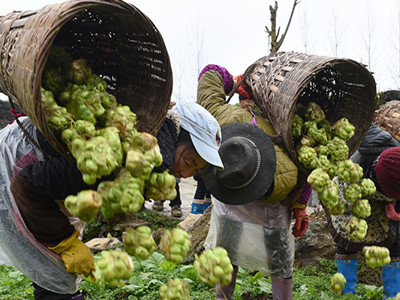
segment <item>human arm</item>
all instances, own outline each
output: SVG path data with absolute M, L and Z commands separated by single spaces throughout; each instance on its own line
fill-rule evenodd
M 253 117 L 250 113 L 235 105 L 230 104 L 226 102 L 226 96 L 233 92 L 235 88 L 236 82 L 231 74 L 225 68 L 215 65 L 208 65 L 201 71 L 199 78 L 197 94 L 197 102 L 206 109 L 217 119 L 218 123 L 222 126 L 229 123 L 236 122 L 245 122 L 247 123 L 251 121 Z

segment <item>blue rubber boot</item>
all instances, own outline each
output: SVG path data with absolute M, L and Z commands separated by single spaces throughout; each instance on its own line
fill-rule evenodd
M 343 287 L 342 294 L 350 293 L 348 294 L 356 294 L 355 289 L 356 291 L 357 279 L 357 263 L 358 263 L 357 259 L 346 260 L 344 259 L 336 259 L 337 265 L 337 272 L 342 274 L 345 278 L 346 282 L 344 289 Z
M 389 264 L 382 266 L 382 278 L 384 289 L 384 299 L 386 299 L 390 297 L 394 298 L 400 291 L 400 261 L 395 261 L 397 262 L 390 262 Z
M 191 213 L 194 214 L 203 214 L 205 209 L 204 206 L 204 200 L 194 199 L 192 202 Z

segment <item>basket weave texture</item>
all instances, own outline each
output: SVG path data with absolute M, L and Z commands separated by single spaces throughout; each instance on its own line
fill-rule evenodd
M 0 90 L 16 103 L 41 131 L 53 147 L 64 156 L 68 156 L 66 147 L 51 131 L 46 122 L 42 107 L 40 95 L 41 79 L 50 48 L 54 44 L 61 45 L 76 58 L 85 58 L 95 74 L 99 75 L 108 83 L 108 91 L 115 96 L 119 104 L 128 105 L 138 118 L 138 130 L 153 133 L 157 131 L 165 118 L 170 101 L 172 89 L 172 72 L 169 57 L 162 36 L 151 20 L 135 7 L 120 0 L 72 0 L 61 3 L 48 5 L 36 11 L 12 12 L 0 18 Z
M 364 137 L 372 121 L 376 105 L 376 85 L 373 76 L 363 65 L 349 59 L 342 59 L 303 54 L 294 52 L 279 52 L 260 58 L 245 71 L 245 87 L 261 110 L 264 117 L 270 120 L 276 132 L 282 139 L 287 152 L 299 168 L 305 173 L 310 173 L 298 161 L 291 130 L 293 117 L 297 103 L 306 104 L 311 101 L 317 102 L 325 112 L 326 118 L 332 123 L 345 117 L 356 127 L 354 136 L 347 142 L 350 155 L 356 150 Z
M 376 111 L 375 116 L 374 123 L 382 129 L 390 133 L 396 140 L 400 142 L 400 100 L 394 100 L 387 102 L 383 105 Z

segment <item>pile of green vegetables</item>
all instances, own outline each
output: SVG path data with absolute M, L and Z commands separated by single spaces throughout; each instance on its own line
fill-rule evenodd
M 344 215 L 345 205 L 350 205 L 353 216 L 346 226 L 350 237 L 355 240 L 363 239 L 367 232 L 367 224 L 365 220 L 371 213 L 368 198 L 376 192 L 376 188 L 372 180 L 363 178 L 363 171 L 362 167 L 348 159 L 349 153 L 347 142 L 354 134 L 355 127 L 346 118 L 342 118 L 331 124 L 326 118 L 325 113 L 317 103 L 312 101 L 304 105 L 298 102 L 293 119 L 292 128 L 292 135 L 294 139 L 299 162 L 307 169 L 312 170 L 306 180 L 318 194 L 319 199 L 330 215 Z M 344 183 L 343 200 L 339 195 L 339 182 Z
M 108 220 L 118 213 L 133 214 L 140 210 L 146 197 L 156 200 L 173 200 L 176 196 L 175 177 L 165 171 L 161 173 L 154 172 L 154 168 L 160 166 L 163 160 L 156 138 L 150 134 L 136 131 L 136 114 L 127 106 L 119 105 L 115 97 L 107 91 L 107 83 L 99 76 L 94 74 L 84 58 L 75 59 L 62 47 L 53 45 L 49 53 L 49 57 L 43 73 L 41 95 L 42 107 L 47 123 L 57 138 L 65 144 L 70 154 L 75 158 L 77 167 L 82 172 L 83 182 L 98 187 L 94 190 L 89 189 L 81 191 L 76 195 L 69 195 L 65 200 L 65 206 L 71 214 L 87 222 L 93 220 L 99 212 Z M 114 287 L 120 286 L 132 276 L 134 267 L 131 255 L 141 259 L 146 259 L 159 248 L 167 260 L 178 264 L 184 261 L 191 246 L 189 233 L 181 229 L 165 230 L 161 237 L 159 246 L 155 243 L 150 227 L 140 225 L 137 229 L 129 228 L 123 235 L 123 250 L 114 250 L 102 251 L 100 259 L 95 262 L 94 277 L 99 284 Z M 187 283 L 176 278 L 169 281 L 160 288 L 160 299 L 190 299 Z M 216 277 L 231 278 L 232 269 L 226 267 L 221 275 L 221 268 L 213 267 L 218 270 Z M 226 251 L 218 258 L 230 265 L 230 261 Z M 214 258 L 212 264 L 217 263 Z
M 157 200 L 173 200 L 176 194 L 175 187 L 175 178 L 167 172 L 159 173 L 153 172 L 154 167 L 161 166 L 162 158 L 156 137 L 144 132 L 138 132 L 136 128 L 137 122 L 136 115 L 128 106 L 118 104 L 115 96 L 107 92 L 107 82 L 93 72 L 84 58 L 75 59 L 61 46 L 53 45 L 49 53 L 48 59 L 43 73 L 41 94 L 42 106 L 47 123 L 55 135 L 63 141 L 70 153 L 75 158 L 77 167 L 81 172 L 85 183 L 92 185 L 99 183 L 96 191 L 83 191 L 76 195 L 71 195 L 65 199 L 65 204 L 68 210 L 74 215 L 85 221 L 89 221 L 95 217 L 100 209 L 104 216 L 108 219 L 121 212 L 128 214 L 132 214 L 140 210 L 144 202 L 145 190 L 149 191 L 147 197 Z
M 312 170 L 306 180 L 318 194 L 319 199 L 329 214 L 334 215 L 343 215 L 346 207 L 350 208 L 352 216 L 346 225 L 349 236 L 352 240 L 359 241 L 366 237 L 368 227 L 365 219 L 371 215 L 371 209 L 368 199 L 377 191 L 373 181 L 363 177 L 363 171 L 362 167 L 348 159 L 349 153 L 347 142 L 354 134 L 355 127 L 344 117 L 331 124 L 325 117 L 325 113 L 317 103 L 312 101 L 305 105 L 298 103 L 293 119 L 292 128 L 292 134 L 296 147 L 299 162 L 307 169 Z M 372 268 L 386 264 L 390 261 L 388 248 L 371 246 L 373 247 L 364 247 L 363 252 L 368 266 Z M 331 290 L 335 293 L 340 295 L 346 281 L 342 274 L 336 273 L 331 280 Z M 339 183 L 343 184 L 343 197 L 339 197 Z

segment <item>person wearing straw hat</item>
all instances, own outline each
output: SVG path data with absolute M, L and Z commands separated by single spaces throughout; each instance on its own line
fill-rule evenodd
M 235 288 L 238 266 L 253 270 L 257 270 L 270 274 L 274 299 L 292 299 L 292 278 L 294 255 L 294 237 L 302 237 L 308 228 L 308 216 L 305 209 L 311 190 L 310 186 L 300 179 L 298 168 L 281 146 L 274 144 L 270 136 L 275 135 L 272 125 L 264 119 L 238 106 L 227 103 L 226 98 L 236 91 L 249 99 L 250 97 L 241 85 L 237 88 L 241 76 L 235 78 L 223 67 L 216 65 L 208 65 L 200 72 L 197 93 L 197 102 L 208 110 L 217 120 L 221 126 L 223 138 L 219 152 L 224 165 L 224 170 L 208 167 L 202 173 L 203 179 L 213 198 L 213 205 L 209 232 L 205 244 L 205 248 L 223 247 L 228 251 L 234 270 L 231 283 L 227 286 L 216 285 L 216 299 L 231 299 Z M 290 234 L 291 215 L 295 216 L 295 223 Z
M 359 240 L 354 240 L 349 237 L 346 226 L 352 215 L 350 209 L 346 209 L 343 215 L 327 215 L 329 230 L 338 247 L 336 257 L 337 271 L 345 276 L 346 282 L 341 294 L 356 294 L 357 279 L 358 253 L 362 251 L 364 246 L 379 246 L 388 248 L 391 258 L 389 263 L 381 267 L 384 290 L 384 299 L 390 297 L 394 298 L 400 291 L 400 195 L 400 143 L 387 132 L 372 124 L 356 152 L 352 155 L 351 160 L 363 168 L 364 178 L 369 178 L 375 183 L 376 191 L 368 200 L 371 208 L 371 215 L 365 218 L 368 227 L 366 236 Z M 343 197 L 344 184 L 339 184 L 339 195 Z
M 55 151 L 28 117 L 20 117 L 19 121 L 26 132 L 15 122 L 0 130 L 0 204 L 0 263 L 13 266 L 33 281 L 35 299 L 83 299 L 83 295 L 78 291 L 81 280 L 80 274 L 90 275 L 94 269 L 94 258 L 90 250 L 80 239 L 84 224 L 78 219 L 69 215 L 61 200 L 86 188 L 94 189 L 97 185 L 89 186 L 83 182 L 82 175 L 74 162 L 65 158 Z M 219 168 L 223 167 L 218 151 L 221 139 L 220 126 L 210 113 L 193 101 L 179 103 L 167 113 L 167 117 L 157 135 L 159 145 L 164 162 L 159 168 L 168 170 L 177 178 L 184 178 L 192 176 L 198 171 L 210 164 Z

